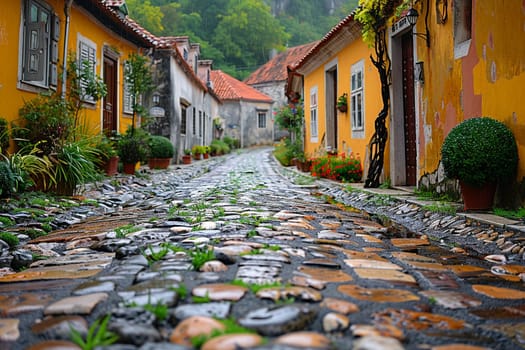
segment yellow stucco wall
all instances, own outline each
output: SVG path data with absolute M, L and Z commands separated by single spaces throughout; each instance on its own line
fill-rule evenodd
M 21 25 L 22 1 L 14 0 L 6 1 L 0 14 L 0 58 L 0 117 L 4 118 L 9 121 L 13 121 L 19 119 L 18 112 L 26 101 L 35 98 L 39 92 L 45 92 L 41 89 L 31 89 L 32 91 L 16 86 L 19 78 L 19 65 L 21 61 L 22 42 L 20 36 L 22 32 Z M 70 19 L 70 30 L 68 44 L 68 51 L 76 51 L 78 45 L 77 41 L 79 34 L 96 44 L 97 48 L 97 60 L 96 73 L 102 77 L 103 49 L 105 45 L 114 49 L 120 56 L 118 74 L 118 99 L 119 131 L 123 133 L 131 122 L 131 116 L 123 116 L 122 109 L 122 91 L 123 73 L 122 64 L 131 52 L 137 52 L 137 47 L 105 28 L 93 17 L 86 11 L 73 6 Z M 62 70 L 65 27 L 64 0 L 51 0 L 46 2 L 60 18 L 59 61 L 59 76 Z M 89 130 L 99 132 L 102 120 L 101 101 L 93 105 L 88 105 L 85 111 L 85 115 Z M 59 80 L 58 86 L 59 91 L 61 84 Z
M 420 136 L 419 159 L 421 174 L 434 171 L 439 164 L 441 144 L 451 128 L 464 119 L 479 116 L 488 116 L 503 122 L 512 130 L 518 144 L 520 161 L 517 180 L 521 180 L 525 175 L 525 84 L 525 3 L 521 1 L 473 0 L 472 38 L 469 52 L 465 57 L 454 59 L 454 8 L 448 7 L 448 21 L 444 24 L 436 24 L 435 6 L 431 6 L 428 24 L 431 37 L 431 47 L 427 48 L 422 40 L 418 40 L 417 59 L 425 62 L 425 83 L 420 92 L 419 109 Z M 417 32 L 424 32 L 424 21 L 421 15 L 417 25 Z M 425 9 L 419 9 L 421 14 Z
M 360 157 L 363 165 L 367 164 L 367 146 L 374 131 L 374 122 L 381 108 L 380 87 L 378 72 L 369 59 L 371 51 L 360 39 L 350 43 L 324 62 L 319 62 L 316 69 L 304 76 L 305 112 L 306 133 L 305 142 L 305 152 L 309 155 L 325 151 L 321 140 L 326 131 L 326 107 L 325 100 L 326 96 L 325 75 L 326 65 L 337 60 L 337 87 L 336 96 L 340 96 L 344 93 L 348 93 L 348 111 L 344 113 L 338 111 L 336 116 L 338 125 L 337 140 L 337 148 L 339 153 L 343 152 L 347 154 L 351 152 L 356 156 Z M 350 91 L 351 67 L 360 61 L 363 63 L 364 109 L 364 130 L 363 137 L 356 138 L 352 137 L 350 105 Z M 313 87 L 317 87 L 318 93 L 318 142 L 311 142 L 310 113 L 310 91 Z M 387 148 L 385 155 L 385 175 L 388 176 L 388 167 L 389 161 Z

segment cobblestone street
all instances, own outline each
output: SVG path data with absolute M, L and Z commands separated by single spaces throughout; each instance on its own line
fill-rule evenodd
M 85 196 L 98 204 L 55 217 L 65 227 L 23 244 L 19 250 L 46 257 L 15 273 L 4 269 L 0 277 L 0 349 L 80 349 L 71 341 L 73 333 L 84 337 L 89 332 L 110 337 L 108 332 L 100 331 L 107 321 L 107 329 L 119 338 L 114 344 L 97 348 L 119 350 L 246 349 L 431 349 L 435 350 L 516 349 L 525 347 L 525 294 L 522 238 L 516 231 L 475 223 L 467 218 L 427 212 L 413 204 L 365 192 L 344 190 L 345 185 L 313 179 L 277 165 L 269 148 L 257 148 L 184 166 L 172 166 L 169 171 L 154 171 L 138 177 L 120 176 L 88 189 Z

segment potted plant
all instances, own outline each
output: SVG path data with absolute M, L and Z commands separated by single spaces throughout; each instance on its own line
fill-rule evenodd
M 482 210 L 492 208 L 497 182 L 512 180 L 516 173 L 518 161 L 518 154 L 516 142 L 513 133 L 502 123 L 488 117 L 480 117 L 466 120 L 454 127 L 446 137 L 441 148 L 442 161 L 446 177 L 459 180 L 465 210 Z
M 337 104 L 337 109 L 341 112 L 345 113 L 347 111 L 348 103 L 348 98 L 347 93 L 343 93 L 342 95 L 338 97 Z
M 203 149 L 202 146 L 198 145 L 194 145 L 191 150 L 192 154 L 193 154 L 193 158 L 196 160 L 200 160 L 201 158 L 201 154 L 203 153 Z
M 203 157 L 204 159 L 208 159 L 211 151 L 211 147 L 209 146 L 203 146 Z
M 107 176 L 112 176 L 116 174 L 118 169 L 118 163 L 119 159 L 115 144 L 115 142 L 105 135 L 101 134 L 99 139 L 96 141 L 95 146 L 97 150 L 99 157 L 99 165 L 104 171 Z
M 137 129 L 126 132 L 128 133 L 121 137 L 118 143 L 118 153 L 123 165 L 124 173 L 129 174 L 134 174 L 136 169 L 137 163 L 146 160 L 149 153 L 149 148 L 146 133 Z
M 149 140 L 149 147 L 150 151 L 148 164 L 151 169 L 166 169 L 169 165 L 172 158 L 174 154 L 174 147 L 170 140 L 166 137 L 158 135 L 152 135 Z
M 191 149 L 185 149 L 184 151 L 184 155 L 182 157 L 183 164 L 190 164 L 192 156 Z

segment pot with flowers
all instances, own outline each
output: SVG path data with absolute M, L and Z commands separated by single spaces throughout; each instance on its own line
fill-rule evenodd
M 348 98 L 347 93 L 343 93 L 342 95 L 338 97 L 337 104 L 337 108 L 340 112 L 345 113 L 347 112 L 348 104 Z
M 144 131 L 137 129 L 130 129 L 127 133 L 120 138 L 118 142 L 118 153 L 123 165 L 124 174 L 134 174 L 137 167 L 137 163 L 147 160 L 149 153 L 149 148 L 148 141 L 149 135 Z
M 104 134 L 101 134 L 97 140 L 95 144 L 96 149 L 99 156 L 99 165 L 104 171 L 107 176 L 111 176 L 115 175 L 118 171 L 118 163 L 119 159 L 117 151 L 115 142 Z
M 510 129 L 504 124 L 488 117 L 479 117 L 465 120 L 453 128 L 444 140 L 441 150 L 442 159 L 445 175 L 449 178 L 459 180 L 465 210 L 486 210 L 492 207 L 495 193 L 498 182 L 512 181 L 516 173 L 518 161 L 518 153 L 515 139 Z
M 150 169 L 167 169 L 169 165 L 174 154 L 174 147 L 170 140 L 166 137 L 159 135 L 152 135 L 149 140 L 149 144 L 150 152 L 148 161 L 148 165 Z
M 182 160 L 183 164 L 191 164 L 192 156 L 192 154 L 191 149 L 185 149 L 184 151 L 184 155 L 182 156 Z

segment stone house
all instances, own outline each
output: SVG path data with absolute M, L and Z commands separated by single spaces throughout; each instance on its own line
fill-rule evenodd
M 288 75 L 288 68 L 294 65 L 312 49 L 318 42 L 314 42 L 303 45 L 290 48 L 283 52 L 277 54 L 269 61 L 250 74 L 244 81 L 248 85 L 271 97 L 275 103 L 272 106 L 272 110 L 275 111 L 288 104 L 288 99 L 285 94 Z M 287 135 L 287 131 L 279 130 L 275 124 L 274 137 L 276 141 Z
M 246 147 L 271 144 L 273 140 L 273 133 L 272 106 L 273 102 L 272 98 L 219 70 L 211 70 L 211 81 L 213 89 L 222 102 L 220 106 L 220 115 L 224 120 L 224 135 L 239 140 L 241 147 Z

